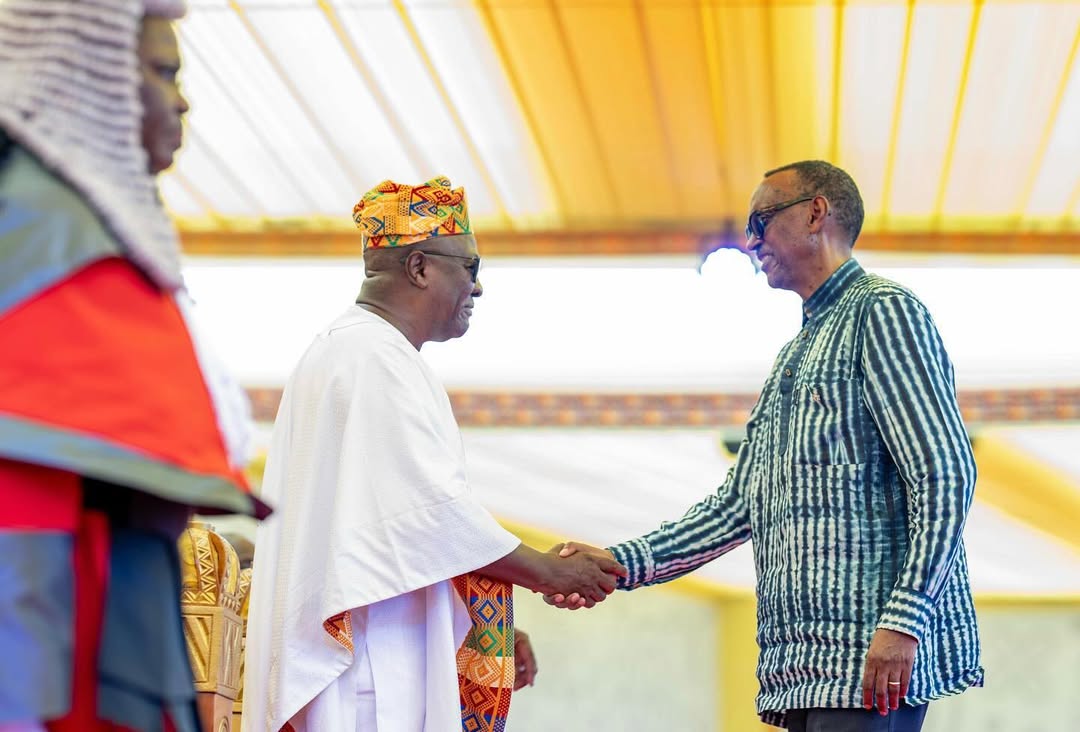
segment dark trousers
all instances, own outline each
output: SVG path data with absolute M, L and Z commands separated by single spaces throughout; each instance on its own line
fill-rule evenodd
M 902 704 L 897 710 L 890 710 L 886 716 L 881 716 L 876 710 L 816 708 L 791 710 L 787 711 L 788 729 L 794 732 L 920 732 L 927 710 L 927 704 L 913 707 Z

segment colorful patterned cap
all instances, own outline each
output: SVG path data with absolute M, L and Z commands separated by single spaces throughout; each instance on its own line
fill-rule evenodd
M 434 237 L 472 233 L 464 188 L 452 189 L 449 178 L 438 176 L 416 187 L 387 180 L 367 192 L 353 209 L 353 220 L 362 233 L 364 251 L 376 248 L 406 246 Z

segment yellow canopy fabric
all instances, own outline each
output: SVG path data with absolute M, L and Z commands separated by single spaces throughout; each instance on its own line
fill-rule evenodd
M 420 180 L 442 171 L 469 190 L 472 215 L 479 230 L 611 230 L 742 225 L 750 194 L 765 169 L 800 158 L 826 158 L 851 171 L 867 202 L 867 232 L 1080 233 L 1080 2 L 888 1 L 873 2 L 634 0 L 400 0 L 293 2 L 274 0 L 198 0 L 180 26 L 187 92 L 193 105 L 187 148 L 164 187 L 167 202 L 187 227 L 235 228 L 238 219 L 260 222 L 293 219 L 308 227 L 346 220 L 356 196 L 382 179 Z

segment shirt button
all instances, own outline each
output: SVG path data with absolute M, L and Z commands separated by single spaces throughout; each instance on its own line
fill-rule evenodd
M 785 368 L 784 372 L 783 372 L 785 377 L 790 377 L 794 374 L 790 368 Z

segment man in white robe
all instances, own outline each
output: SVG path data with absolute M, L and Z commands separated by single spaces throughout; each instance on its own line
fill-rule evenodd
M 263 524 L 257 535 L 247 640 L 243 730 L 313 732 L 450 732 L 457 729 L 502 730 L 514 681 L 511 584 L 543 592 L 579 592 L 590 604 L 604 599 L 623 570 L 616 562 L 581 553 L 569 561 L 532 550 L 499 526 L 469 490 L 461 439 L 447 394 L 418 352 L 424 343 L 459 337 L 467 331 L 474 301 L 483 291 L 477 278 L 479 260 L 462 189 L 452 189 L 449 180 L 440 177 L 416 187 L 387 182 L 368 192 L 353 212 L 363 233 L 366 276 L 358 301 L 316 337 L 287 384 L 277 418 L 263 486 L 264 497 L 279 507 L 275 519 Z

